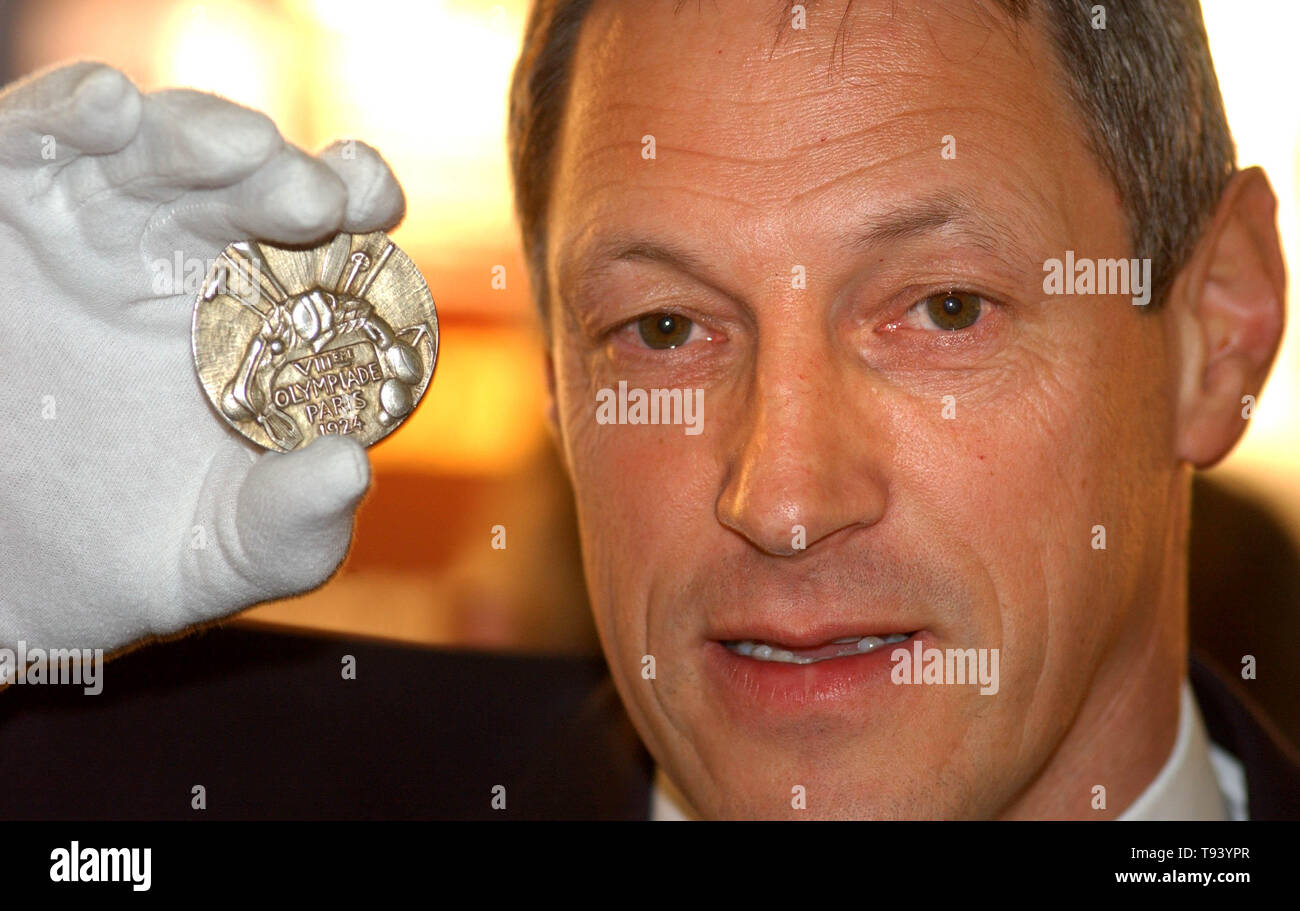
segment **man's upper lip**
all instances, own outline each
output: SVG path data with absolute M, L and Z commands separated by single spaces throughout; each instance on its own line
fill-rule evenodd
M 716 641 L 747 641 L 762 642 L 794 648 L 812 648 L 825 645 L 839 639 L 872 635 L 882 637 L 897 633 L 906 635 L 914 632 L 920 628 L 903 621 L 865 619 L 857 621 L 811 624 L 801 626 L 753 621 L 746 621 L 730 625 L 720 625 L 710 633 L 709 638 Z

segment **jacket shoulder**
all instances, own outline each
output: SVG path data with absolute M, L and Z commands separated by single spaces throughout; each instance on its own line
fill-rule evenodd
M 1288 741 L 1238 684 L 1202 654 L 1193 651 L 1189 658 L 1188 673 L 1210 740 L 1232 754 L 1241 762 L 1246 779 L 1248 815 L 1251 820 L 1300 820 L 1300 753 Z
M 647 818 L 651 765 L 616 697 L 604 659 L 500 655 L 410 647 L 388 643 L 225 627 L 135 651 L 102 667 L 103 693 L 86 696 L 80 686 L 12 686 L 0 696 L 0 745 L 6 756 L 6 778 L 23 786 L 0 789 L 0 819 L 194 819 L 191 788 L 200 783 L 206 790 L 205 818 L 372 819 Z M 341 672 L 349 656 L 355 675 Z

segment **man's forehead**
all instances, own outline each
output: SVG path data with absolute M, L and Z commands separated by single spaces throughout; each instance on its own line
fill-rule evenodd
M 802 235 L 810 240 L 843 240 L 850 232 L 883 233 L 927 221 L 971 230 L 974 241 L 990 246 L 1016 232 L 992 230 L 1018 217 L 1015 205 L 1004 205 L 1000 216 L 988 200 L 1037 203 L 1055 188 L 1037 187 L 1027 173 L 1017 180 L 1018 161 L 1060 111 L 1054 95 L 1041 87 L 1044 70 L 1036 56 L 1046 52 L 974 3 L 863 3 L 844 30 L 838 4 L 826 5 L 816 41 L 801 34 L 773 47 L 770 18 L 737 12 L 736 3 L 690 5 L 674 14 L 674 3 L 602 4 L 584 30 L 552 197 L 550 247 L 558 262 L 557 288 L 565 289 L 585 271 L 626 253 L 647 254 L 643 240 L 627 223 L 655 223 L 665 203 L 703 211 L 716 201 L 760 235 L 770 213 L 780 212 L 788 230 L 806 208 Z M 1007 160 L 979 188 L 940 152 L 947 135 L 962 138 L 968 158 L 1001 156 Z M 820 216 L 829 200 L 842 207 L 846 193 L 870 182 L 877 200 L 836 227 Z M 826 52 L 837 46 L 833 67 Z M 661 258 L 662 248 L 644 257 Z
M 995 0 L 833 0 L 807 4 L 806 18 L 795 19 L 781 0 L 648 0 L 632 3 L 621 0 L 596 0 L 584 20 L 572 78 L 579 89 L 572 101 L 579 102 L 615 90 L 628 101 L 678 95 L 747 104 L 796 100 L 809 90 L 838 84 L 869 89 L 929 82 L 935 74 L 914 65 L 941 67 L 952 75 L 1002 72 L 1008 62 L 1026 61 L 1025 75 L 1042 76 L 1037 56 L 1051 53 L 1036 20 L 1012 21 Z M 1015 72 L 1001 74 L 1014 80 Z
M 842 138 L 877 146 L 860 150 L 863 156 L 896 154 L 895 144 L 943 119 L 946 132 L 996 124 L 999 119 L 1054 116 L 1060 100 L 1044 84 L 1053 56 L 1036 28 L 1018 29 L 988 13 L 981 0 L 918 3 L 913 0 L 861 0 L 817 5 L 805 30 L 777 23 L 790 36 L 774 42 L 771 17 L 755 10 L 780 10 L 781 3 L 719 1 L 695 5 L 653 0 L 643 3 L 598 3 L 585 20 L 573 65 L 572 86 L 560 133 L 557 184 L 574 175 L 597 179 L 611 158 L 636 151 L 645 136 L 653 136 L 659 149 L 678 148 L 693 160 L 672 159 L 673 168 L 709 157 L 727 167 L 729 177 L 792 192 L 763 173 L 799 166 L 814 181 Z

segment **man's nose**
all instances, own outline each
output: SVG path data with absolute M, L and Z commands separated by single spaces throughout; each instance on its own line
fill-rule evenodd
M 735 425 L 732 456 L 716 508 L 719 521 L 768 554 L 790 556 L 845 528 L 874 525 L 883 515 L 886 498 L 884 470 L 888 448 L 879 406 L 868 375 L 826 347 L 785 343 L 765 345 L 760 341 L 742 415 Z

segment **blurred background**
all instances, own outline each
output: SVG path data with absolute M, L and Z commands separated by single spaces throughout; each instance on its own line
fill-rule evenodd
M 221 0 L 213 2 L 82 0 L 0 1 L 0 75 L 6 82 L 54 63 L 97 58 L 122 70 L 144 89 L 179 85 L 211 91 L 269 114 L 288 140 L 313 151 L 336 139 L 357 138 L 381 150 L 404 185 L 408 217 L 392 236 L 420 267 L 435 297 L 442 337 L 435 379 L 420 408 L 401 430 L 371 449 L 374 484 L 359 513 L 354 546 L 339 575 L 315 593 L 253 608 L 240 621 L 318 628 L 413 642 L 557 653 L 585 653 L 599 650 L 586 606 L 569 493 L 543 419 L 544 362 L 512 210 L 505 142 L 506 90 L 522 33 L 527 2 L 394 2 L 390 0 Z M 494 526 L 505 526 L 506 549 L 491 549 Z
M 521 39 L 528 2 L 291 0 L 188 2 L 177 0 L 0 0 L 0 76 L 6 82 L 52 63 L 97 58 L 123 70 L 142 87 L 187 86 L 212 91 L 270 114 L 288 139 L 312 151 L 337 138 L 359 138 L 381 149 L 405 187 L 409 215 L 393 236 L 424 272 L 437 303 L 442 339 L 436 378 L 421 408 L 402 430 L 371 450 L 375 483 L 359 514 L 355 546 L 338 576 L 316 593 L 251 609 L 237 621 L 322 629 L 427 644 L 551 653 L 591 653 L 598 648 L 586 607 L 570 495 L 543 421 L 543 360 L 511 206 L 505 135 L 507 87 Z M 1193 583 L 1194 634 L 1219 643 L 1228 665 L 1260 640 L 1260 630 L 1235 618 L 1240 643 L 1225 628 L 1252 580 L 1276 621 L 1294 627 L 1299 603 L 1293 543 L 1300 535 L 1300 321 L 1292 317 L 1278 366 L 1253 416 L 1243 446 L 1198 484 Z M 1292 274 L 1291 306 L 1300 302 L 1300 93 L 1295 92 L 1294 41 L 1300 34 L 1300 5 L 1258 0 L 1203 0 L 1205 17 L 1241 165 L 1264 165 L 1280 198 L 1279 221 Z M 490 547 L 494 525 L 506 527 L 506 549 Z

